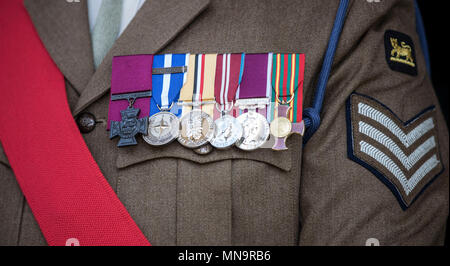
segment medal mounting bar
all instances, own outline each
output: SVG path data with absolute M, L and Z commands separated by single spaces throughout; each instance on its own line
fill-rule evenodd
M 204 101 L 190 102 L 184 101 L 176 103 L 181 106 L 191 106 L 196 107 L 207 104 L 214 104 L 217 102 L 213 100 L 209 100 L 211 101 Z
M 123 100 L 127 100 L 129 101 L 133 99 L 148 97 L 151 97 L 152 95 L 152 91 L 145 91 L 141 92 L 125 93 L 119 94 L 115 94 L 111 95 L 111 101 Z
M 268 105 L 270 104 L 270 98 L 248 98 L 244 99 L 237 99 L 235 105 L 239 107 L 239 109 L 243 110 L 246 109 L 260 109 L 264 108 Z
M 187 72 L 187 66 L 178 66 L 174 67 L 170 67 L 158 68 L 154 68 L 152 69 L 152 73 L 153 75 L 164 74 L 170 74 L 183 73 Z

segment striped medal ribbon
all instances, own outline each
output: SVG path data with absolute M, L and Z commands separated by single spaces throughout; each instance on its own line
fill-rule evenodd
M 214 89 L 216 66 L 217 58 L 217 54 L 190 54 L 189 59 L 188 70 L 186 83 L 182 88 L 180 94 L 179 103 L 182 107 L 182 117 L 180 123 L 180 132 L 178 140 L 183 146 L 190 148 L 198 148 L 208 143 L 213 137 L 215 125 L 212 118 L 214 111 Z
M 230 147 L 235 144 L 236 141 L 241 138 L 243 130 L 241 125 L 236 118 L 228 114 L 233 107 L 237 89 L 241 81 L 244 67 L 244 63 L 245 53 L 240 54 L 221 54 L 217 56 L 217 61 L 215 79 L 215 99 L 216 101 L 214 113 L 215 132 L 213 138 L 210 142 L 212 146 L 221 149 Z
M 302 107 L 303 85 L 305 58 L 304 54 L 273 54 L 272 81 L 274 107 L 271 114 L 271 133 L 275 138 L 275 142 L 271 149 L 278 150 L 286 150 L 287 148 L 285 141 L 290 134 L 295 133 L 303 135 L 304 131 L 304 124 L 302 120 Z
M 214 117 L 215 119 L 219 118 L 222 111 L 231 109 L 236 96 L 239 85 L 241 82 L 244 70 L 245 54 L 243 53 L 241 54 L 220 54 L 217 56 L 217 60 L 215 78 L 215 84 L 214 88 L 215 100 L 218 105 L 219 109 L 214 112 Z
M 217 56 L 218 54 L 191 54 L 189 57 L 187 77 L 186 81 L 181 90 L 179 100 L 182 107 L 182 114 L 183 116 L 192 110 L 193 106 L 198 107 L 212 117 L 213 116 L 214 102 L 214 88 Z
M 161 55 L 155 55 L 153 60 L 152 81 L 152 87 L 153 93 L 150 108 L 150 115 L 153 115 L 161 111 L 160 109 L 169 110 L 177 116 L 181 116 L 181 108 L 177 108 L 175 104 L 179 98 L 181 89 L 186 82 L 188 73 L 187 71 L 189 62 L 190 54 L 163 54 Z
M 189 58 L 189 54 L 166 54 L 164 55 L 155 55 L 153 60 L 152 75 L 152 89 L 153 93 L 150 106 L 150 115 L 148 126 L 147 134 L 143 135 L 143 139 L 149 144 L 155 146 L 161 146 L 169 143 L 178 137 L 179 131 L 179 120 L 178 118 L 181 114 L 181 109 L 177 105 L 173 108 L 180 95 L 180 91 L 186 81 L 187 73 L 187 67 Z

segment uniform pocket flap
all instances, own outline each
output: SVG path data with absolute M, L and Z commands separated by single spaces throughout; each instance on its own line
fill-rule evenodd
M 253 151 L 243 151 L 235 147 L 225 150 L 220 150 L 214 149 L 211 153 L 204 155 L 200 155 L 191 150 L 184 147 L 175 141 L 171 144 L 160 147 L 153 147 L 138 139 L 138 145 L 136 146 L 126 147 L 118 149 L 118 155 L 116 165 L 119 168 L 124 168 L 136 164 L 151 160 L 165 158 L 177 158 L 187 160 L 201 164 L 205 164 L 223 160 L 252 160 L 266 163 L 285 171 L 291 171 L 291 154 L 294 150 L 298 152 L 298 149 L 291 149 L 284 151 L 276 151 L 266 148 L 260 149 Z M 295 137 L 296 141 L 289 141 L 290 145 L 301 145 L 301 141 L 297 140 L 302 138 Z

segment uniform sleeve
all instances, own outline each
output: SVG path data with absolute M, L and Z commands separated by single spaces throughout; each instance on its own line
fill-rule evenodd
M 318 130 L 304 147 L 300 193 L 301 230 L 299 245 L 443 245 L 449 207 L 448 130 L 427 72 L 424 57 L 416 31 L 414 1 L 383 1 L 377 4 L 364 1 L 353 1 L 349 9 L 328 85 L 321 116 L 322 122 Z
M 7 158 L 0 144 L 0 217 L 2 217 L 0 221 L 0 246 L 23 246 L 46 246 L 47 244 L 34 217 L 28 204 L 25 199 L 7 159 Z
M 0 215 L 1 219 L 0 224 L 0 246 L 11 245 L 17 245 L 19 234 L 19 230 L 22 213 L 23 197 L 14 175 L 11 169 L 1 146 L 0 147 Z

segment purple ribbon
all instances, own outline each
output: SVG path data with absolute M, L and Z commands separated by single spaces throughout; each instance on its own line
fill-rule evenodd
M 129 56 L 117 56 L 113 58 L 112 65 L 111 88 L 111 95 L 123 94 L 127 93 L 148 91 L 152 91 L 152 75 L 153 55 L 133 55 Z M 108 131 L 110 126 L 110 121 L 121 121 L 121 116 L 120 111 L 126 109 L 129 104 L 128 100 L 118 100 L 114 101 L 110 101 L 107 127 Z M 136 99 L 133 105 L 134 108 L 140 109 L 139 118 L 148 117 L 150 112 L 150 97 Z
M 266 97 L 267 88 L 268 54 L 264 53 L 265 54 L 245 54 L 245 62 L 242 80 L 240 84 L 239 99 L 251 98 L 262 98 Z

